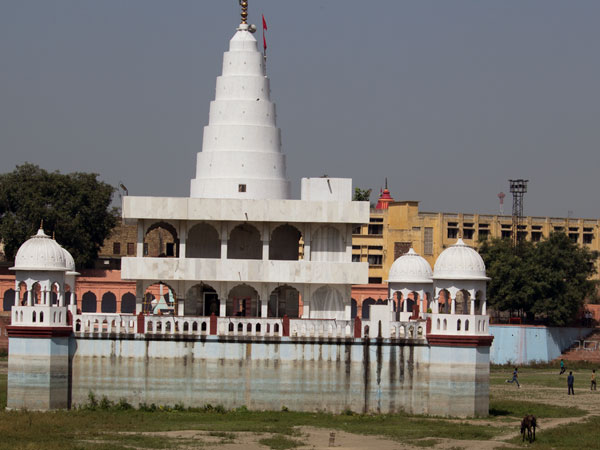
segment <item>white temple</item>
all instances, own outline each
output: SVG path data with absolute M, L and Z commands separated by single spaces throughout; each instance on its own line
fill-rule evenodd
M 222 75 L 217 78 L 215 99 L 210 106 L 209 124 L 204 129 L 202 151 L 198 153 L 196 177 L 191 181 L 190 198 L 124 197 L 123 216 L 126 222 L 138 224 L 137 256 L 122 259 L 122 279 L 137 280 L 137 312 L 142 311 L 142 298 L 147 287 L 159 281 L 168 285 L 177 299 L 177 315 L 208 315 L 213 312 L 220 316 L 328 318 L 350 320 L 351 285 L 366 283 L 368 279 L 368 264 L 351 262 L 352 224 L 369 222 L 369 203 L 352 201 L 352 184 L 350 179 L 320 178 L 302 178 L 300 200 L 290 200 L 290 183 L 286 178 L 285 157 L 281 151 L 280 131 L 277 127 L 275 107 L 270 98 L 269 80 L 266 76 L 264 58 L 243 15 L 243 19 L 224 54 Z M 177 248 L 174 258 L 151 258 L 143 256 L 144 235 L 159 224 L 174 231 Z

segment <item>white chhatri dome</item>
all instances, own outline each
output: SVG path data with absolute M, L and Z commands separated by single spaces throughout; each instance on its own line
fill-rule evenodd
M 460 237 L 456 243 L 442 252 L 437 259 L 434 266 L 433 279 L 440 279 L 487 280 L 485 263 L 479 253 L 472 248 L 467 246 Z
M 432 283 L 432 270 L 430 265 L 424 258 L 418 255 L 411 247 L 408 252 L 395 260 L 390 269 L 387 282 L 410 283 Z
M 15 259 L 15 266 L 10 269 L 14 270 L 28 270 L 51 271 L 64 271 L 68 270 L 64 249 L 53 239 L 46 235 L 41 227 L 37 233 L 24 243 L 21 246 L 17 252 Z
M 63 251 L 65 258 L 65 266 L 67 270 L 67 275 L 77 275 L 75 263 L 73 256 L 65 248 L 61 246 L 61 248 Z

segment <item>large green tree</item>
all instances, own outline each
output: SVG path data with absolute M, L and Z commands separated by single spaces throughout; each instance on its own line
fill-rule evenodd
M 564 233 L 552 233 L 548 238 L 536 244 L 526 241 L 520 242 L 516 250 L 509 239 L 495 239 L 481 243 L 480 252 L 486 264 L 487 273 L 491 280 L 488 285 L 487 297 L 490 307 L 502 311 L 509 311 L 525 317 L 530 321 L 536 318 L 540 319 L 551 325 L 565 325 L 574 319 L 586 298 L 593 294 L 596 285 L 589 278 L 595 273 L 595 264 L 598 254 L 576 244 Z
M 62 174 L 58 172 L 48 172 L 33 164 L 26 163 L 17 167 L 13 172 L 0 174 L 0 234 L 7 259 L 13 260 L 17 250 L 22 243 L 35 233 L 42 220 L 47 233 L 54 233 L 57 241 L 73 255 L 78 268 L 90 267 L 95 259 L 102 244 L 116 224 L 117 210 L 110 206 L 115 188 L 97 179 L 98 175 L 89 173 L 78 173 Z

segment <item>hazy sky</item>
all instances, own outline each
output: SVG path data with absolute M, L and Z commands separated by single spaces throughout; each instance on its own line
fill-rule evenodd
M 396 200 L 419 200 L 423 211 L 496 213 L 499 191 L 507 192 L 505 211 L 510 212 L 509 178 L 528 178 L 530 182 L 524 203 L 527 215 L 599 217 L 600 119 L 600 2 L 596 0 L 428 1 L 374 0 L 316 1 L 250 0 L 250 22 L 260 25 L 261 12 L 268 21 L 268 71 L 294 193 L 298 195 L 301 176 L 353 177 L 355 186 L 373 189 L 375 198 L 387 175 L 392 193 Z M 50 170 L 96 172 L 111 185 L 123 181 L 131 195 L 187 196 L 195 165 L 223 54 L 239 21 L 238 0 L 0 0 L 0 130 L 1 172 L 7 172 L 27 160 Z

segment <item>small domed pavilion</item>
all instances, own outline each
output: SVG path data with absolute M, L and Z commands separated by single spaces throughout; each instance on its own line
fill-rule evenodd
M 482 315 L 486 315 L 486 282 L 491 279 L 486 276 L 486 269 L 484 261 L 477 251 L 466 245 L 460 237 L 457 242 L 442 252 L 437 259 L 434 266 L 433 277 L 435 292 L 435 299 L 434 312 L 439 313 Z
M 432 270 L 430 264 L 422 257 L 415 252 L 411 247 L 409 251 L 395 260 L 390 269 L 388 280 L 388 297 L 392 299 L 396 293 L 398 296 L 398 311 L 401 303 L 402 307 L 399 316 L 399 320 L 403 321 L 407 320 L 412 313 L 412 305 L 415 303 L 419 304 L 419 310 L 423 312 L 427 311 L 429 298 L 430 300 L 433 289 Z

